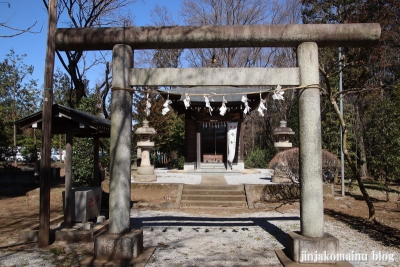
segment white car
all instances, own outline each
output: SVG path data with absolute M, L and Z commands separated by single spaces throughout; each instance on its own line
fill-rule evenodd
M 25 158 L 21 155 L 22 154 L 18 152 L 16 155 L 16 160 L 20 162 L 21 161 L 25 161 Z
M 54 151 L 51 155 L 51 159 L 54 161 L 60 161 L 60 156 L 57 150 L 55 153 Z

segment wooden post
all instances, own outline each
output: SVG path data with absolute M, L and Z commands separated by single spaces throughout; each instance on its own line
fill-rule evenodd
M 97 187 L 100 186 L 101 186 L 100 171 L 99 158 L 99 136 L 97 135 L 93 137 L 94 147 L 94 152 L 93 150 L 94 156 L 94 173 L 93 186 Z
M 57 0 L 50 0 L 48 14 L 48 28 L 47 39 L 46 58 L 44 76 L 44 95 L 42 119 L 42 148 L 40 180 L 40 200 L 39 223 L 39 234 L 38 247 L 44 247 L 50 245 L 50 191 L 51 163 L 50 159 L 51 155 L 52 107 L 53 93 L 52 89 L 53 85 L 54 61 L 55 47 L 54 36 L 56 28 L 57 19 L 56 15 L 57 5 Z
M 64 222 L 66 227 L 68 228 L 72 227 L 72 214 L 74 211 L 74 207 L 72 206 L 74 202 L 73 199 L 75 197 L 72 193 L 72 157 L 73 137 L 72 132 L 70 129 L 66 136 L 66 146 L 65 169 L 65 199 Z
M 196 164 L 197 170 L 201 170 L 201 138 L 202 124 L 201 122 L 197 122 L 196 135 L 196 156 L 197 160 Z

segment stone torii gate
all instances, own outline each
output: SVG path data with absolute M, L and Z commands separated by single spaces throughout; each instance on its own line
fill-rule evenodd
M 133 86 L 266 86 L 283 85 L 298 86 L 302 88 L 299 93 L 300 134 L 301 232 L 289 233 L 288 255 L 292 262 L 308 263 L 300 257 L 302 251 L 337 254 L 339 241 L 324 231 L 322 179 L 320 97 L 318 59 L 318 47 L 344 47 L 369 46 L 374 44 L 379 40 L 381 31 L 379 24 L 334 24 L 219 26 L 198 26 L 102 28 L 55 29 L 55 44 L 57 50 L 113 50 L 113 70 L 111 111 L 110 196 L 110 216 L 108 236 L 96 239 L 95 252 L 99 258 L 104 258 L 106 253 L 118 255 L 125 259 L 132 257 L 123 253 L 123 247 L 113 241 L 126 238 L 140 255 L 141 247 L 136 248 L 137 238 L 130 236 L 130 186 L 132 113 L 132 95 L 129 89 Z M 133 69 L 134 49 L 215 48 L 226 48 L 228 47 L 297 47 L 298 67 L 273 69 L 264 68 L 230 69 Z M 286 256 L 281 252 L 276 252 L 281 260 Z M 110 242 L 114 242 L 112 252 L 107 246 Z

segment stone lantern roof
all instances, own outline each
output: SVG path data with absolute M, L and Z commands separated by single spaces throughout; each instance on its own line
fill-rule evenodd
M 291 128 L 287 127 L 287 122 L 283 120 L 281 120 L 280 123 L 280 127 L 275 128 L 273 132 L 273 135 L 279 136 L 280 135 L 294 135 L 295 133 Z
M 140 136 L 140 140 L 137 144 L 137 146 L 142 148 L 145 147 L 154 147 L 154 142 L 151 142 L 151 136 L 157 134 L 156 130 L 154 128 L 150 127 L 149 126 L 149 121 L 146 120 L 146 118 L 143 122 L 143 126 L 138 128 L 134 133 Z
M 147 121 L 146 118 L 143 122 L 143 126 L 138 128 L 135 132 L 135 134 L 140 135 L 153 135 L 157 134 L 157 133 L 154 128 L 150 127 L 149 126 L 149 121 Z

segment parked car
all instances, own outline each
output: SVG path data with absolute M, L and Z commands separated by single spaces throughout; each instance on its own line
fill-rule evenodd
M 54 161 L 60 161 L 60 155 L 58 151 L 54 151 L 51 155 L 51 159 Z
M 16 159 L 18 162 L 25 161 L 26 161 L 25 158 L 21 155 L 22 154 L 18 152 L 17 154 L 16 152 Z

